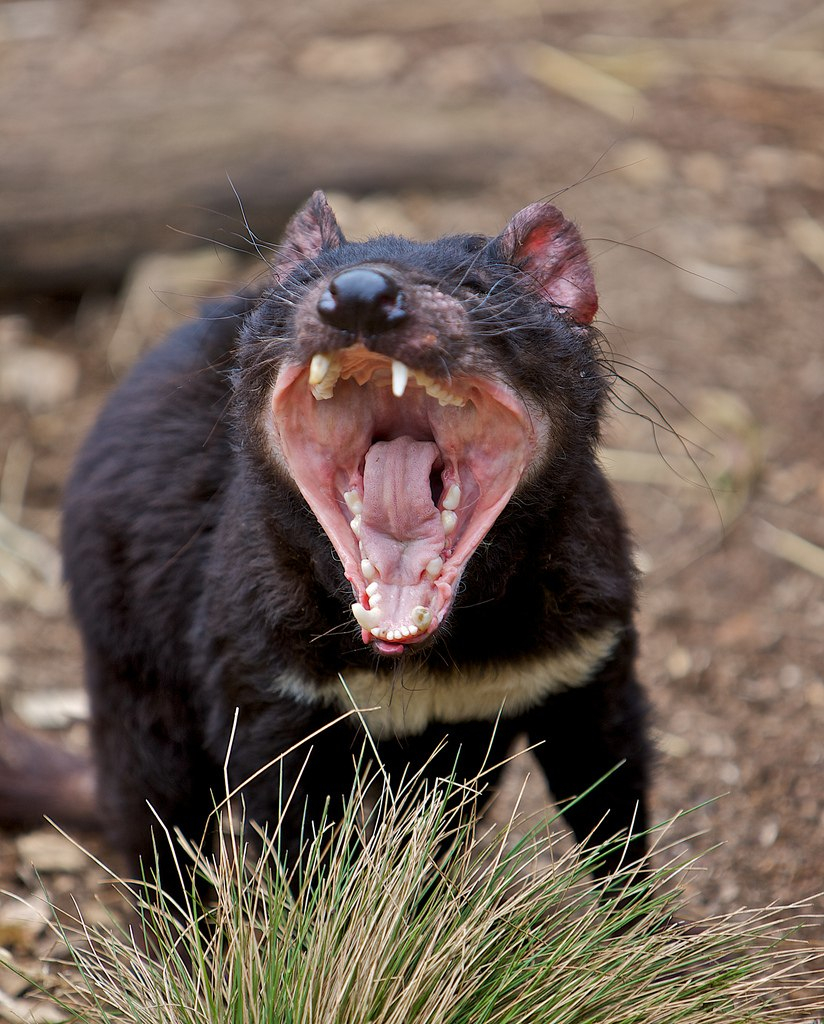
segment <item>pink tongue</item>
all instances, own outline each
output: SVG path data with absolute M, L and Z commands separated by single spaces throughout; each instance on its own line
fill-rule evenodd
M 434 442 L 416 441 L 408 437 L 400 437 L 391 441 L 374 443 L 366 453 L 363 477 L 363 507 L 360 538 L 363 554 L 377 567 L 384 582 L 405 585 L 418 583 L 427 564 L 443 550 L 445 539 L 439 511 L 433 502 L 429 477 L 440 453 Z

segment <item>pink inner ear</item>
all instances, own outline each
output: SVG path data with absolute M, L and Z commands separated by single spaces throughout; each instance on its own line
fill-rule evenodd
M 591 323 L 599 306 L 594 279 L 585 246 L 578 230 L 557 208 L 548 203 L 535 203 L 516 214 L 501 236 L 501 243 L 509 262 L 527 274 L 552 303 L 568 311 L 579 323 Z

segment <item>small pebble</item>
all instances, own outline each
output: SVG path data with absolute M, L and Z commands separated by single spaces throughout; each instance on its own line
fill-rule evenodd
M 79 368 L 76 360 L 67 354 L 52 350 L 25 347 L 5 351 L 0 365 L 0 399 L 20 404 L 32 413 L 40 413 L 56 408 L 73 397 L 76 393 L 79 377 Z
M 681 162 L 681 172 L 687 184 L 702 191 L 717 194 L 723 192 L 727 185 L 729 176 L 727 164 L 713 153 L 701 151 L 686 155 Z
M 752 293 L 752 276 L 745 268 L 724 266 L 695 259 L 684 259 L 680 264 L 684 272 L 678 275 L 678 282 L 684 291 L 702 300 L 727 305 L 740 304 L 748 301 Z
M 657 186 L 669 181 L 672 173 L 671 162 L 668 154 L 661 146 L 648 140 L 639 138 L 628 140 L 613 150 L 612 157 L 621 176 L 637 186 Z
M 57 872 L 80 873 L 88 870 L 90 862 L 86 854 L 70 840 L 49 827 L 16 839 L 16 846 L 19 858 L 26 865 L 32 865 L 38 873 L 53 873 Z
M 406 50 L 402 43 L 392 36 L 379 34 L 371 34 L 350 38 L 314 38 L 296 57 L 297 70 L 306 77 L 324 80 L 336 80 L 348 82 L 368 82 L 379 81 L 398 72 L 406 59 Z
M 768 848 L 774 845 L 779 835 L 780 829 L 778 819 L 774 818 L 769 818 L 761 824 L 758 833 L 759 842 L 762 847 Z
M 44 900 L 35 896 L 20 899 L 6 896 L 0 906 L 0 947 L 29 948 L 46 927 L 50 917 L 49 909 Z
M 88 699 L 85 690 L 79 689 L 63 689 L 23 691 L 17 694 L 12 701 L 13 711 L 25 724 L 33 728 L 54 730 L 64 728 L 79 720 L 86 720 L 89 714 Z
M 686 648 L 680 647 L 676 647 L 667 658 L 666 665 L 667 670 L 671 678 L 676 680 L 686 677 L 691 671 L 693 667 L 693 661 L 690 653 Z

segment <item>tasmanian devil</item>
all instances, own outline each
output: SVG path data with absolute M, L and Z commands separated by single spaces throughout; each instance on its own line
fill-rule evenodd
M 577 229 L 552 205 L 541 201 L 517 213 L 499 236 L 458 235 L 423 244 L 392 235 L 348 243 L 322 193 L 316 193 L 288 226 L 263 291 L 214 305 L 144 358 L 113 396 L 87 440 L 66 490 L 63 543 L 72 603 L 84 642 L 101 813 L 115 841 L 134 863 L 152 854 L 153 809 L 167 825 L 199 838 L 222 785 L 223 764 L 237 709 L 229 776 L 233 786 L 356 703 L 373 738 L 390 775 L 426 761 L 444 736 L 447 743 L 425 770 L 435 776 L 456 767 L 465 777 L 501 760 L 516 734 L 526 733 L 557 801 L 566 801 L 609 777 L 565 813 L 580 841 L 633 831 L 632 854 L 643 852 L 646 747 L 642 695 L 635 677 L 634 574 L 624 521 L 594 455 L 611 374 L 592 325 L 598 301 L 585 248 Z M 353 715 L 318 735 L 306 765 L 304 750 L 245 787 L 247 814 L 262 824 L 279 820 L 281 793 L 296 790 L 283 824 L 286 852 L 296 855 L 302 826 L 351 789 L 364 724 Z

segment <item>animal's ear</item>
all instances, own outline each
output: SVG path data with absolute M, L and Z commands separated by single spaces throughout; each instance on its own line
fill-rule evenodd
M 546 202 L 538 202 L 528 206 L 515 215 L 496 241 L 501 255 L 506 262 L 518 268 L 534 282 L 533 290 L 541 293 L 563 312 L 567 312 L 577 323 L 588 324 L 594 318 L 598 305 L 594 279 L 585 246 L 578 230 L 557 208 Z
M 285 230 L 274 266 L 275 276 L 284 277 L 299 263 L 316 258 L 323 250 L 337 248 L 346 240 L 323 191 L 315 191 L 307 203 L 290 220 Z

